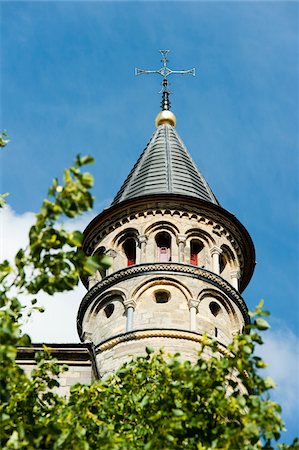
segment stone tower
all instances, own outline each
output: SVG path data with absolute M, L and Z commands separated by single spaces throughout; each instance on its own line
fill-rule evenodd
M 102 212 L 89 224 L 84 233 L 84 249 L 87 254 L 106 253 L 114 260 L 111 267 L 98 273 L 88 280 L 83 280 L 88 291 L 81 303 L 78 314 L 78 332 L 81 340 L 92 344 L 99 376 L 103 376 L 116 369 L 134 355 L 144 354 L 145 345 L 149 345 L 157 349 L 164 348 L 166 353 L 181 352 L 182 358 L 195 361 L 204 331 L 209 336 L 216 338 L 223 349 L 231 340 L 233 335 L 240 332 L 249 321 L 246 305 L 241 295 L 251 278 L 254 269 L 255 255 L 253 243 L 247 231 L 234 215 L 221 207 L 208 184 L 196 166 L 175 127 L 176 121 L 174 114 L 167 110 L 159 113 L 156 119 L 156 130 L 109 207 Z

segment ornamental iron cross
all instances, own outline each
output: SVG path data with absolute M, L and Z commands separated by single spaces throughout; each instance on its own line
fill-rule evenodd
M 161 62 L 163 62 L 163 67 L 158 70 L 144 70 L 135 68 L 135 75 L 150 74 L 160 74 L 163 78 L 162 84 L 162 88 L 160 92 L 158 92 L 162 94 L 162 99 L 161 106 L 163 110 L 170 110 L 170 105 L 169 96 L 171 93 L 168 87 L 170 83 L 167 79 L 168 76 L 172 74 L 188 75 L 189 74 L 195 76 L 195 68 L 188 70 L 172 70 L 167 67 L 167 62 L 170 61 L 166 58 L 170 50 L 160 50 L 160 51 L 162 57 Z

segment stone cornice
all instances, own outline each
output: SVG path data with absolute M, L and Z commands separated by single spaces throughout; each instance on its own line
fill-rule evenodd
M 121 343 L 130 341 L 134 340 L 138 340 L 161 337 L 163 338 L 182 339 L 192 341 L 198 343 L 206 342 L 207 338 L 202 336 L 201 334 L 190 331 L 174 329 L 149 329 L 145 330 L 137 330 L 127 333 L 123 333 L 108 339 L 95 347 L 96 354 L 101 352 L 106 351 Z M 232 355 L 223 344 L 218 343 L 218 348 L 219 352 L 226 356 L 230 356 Z
M 45 344 L 51 355 L 57 359 L 59 364 L 90 366 L 91 365 L 90 356 L 89 345 L 80 343 L 81 344 Z M 36 352 L 44 352 L 44 344 L 41 344 L 32 344 L 32 346 L 28 347 L 21 346 L 17 348 L 17 355 L 16 360 L 18 364 L 29 365 L 36 364 L 35 360 L 35 356 Z
M 92 220 L 84 232 L 84 250 L 87 254 L 91 254 L 95 246 L 103 237 L 103 233 L 108 233 L 113 230 L 116 224 L 120 224 L 123 217 L 131 217 L 137 214 L 146 214 L 148 210 L 181 210 L 191 214 L 196 214 L 204 219 L 215 221 L 215 231 L 221 233 L 221 226 L 224 233 L 229 233 L 231 242 L 238 247 L 240 247 L 242 256 L 246 262 L 244 268 L 240 282 L 240 290 L 243 291 L 251 279 L 255 265 L 255 252 L 253 243 L 246 229 L 235 216 L 220 206 L 206 201 L 183 195 L 165 194 L 146 196 L 124 201 L 105 210 Z
M 116 284 L 130 278 L 139 276 L 156 274 L 155 276 L 168 274 L 169 275 L 181 275 L 198 279 L 206 282 L 218 288 L 228 296 L 239 308 L 244 318 L 246 325 L 250 321 L 246 304 L 237 290 L 229 283 L 220 276 L 209 271 L 198 267 L 185 264 L 167 262 L 169 263 L 151 263 L 135 265 L 120 270 L 105 278 L 92 287 L 84 297 L 80 305 L 77 317 L 77 325 L 78 333 L 81 339 L 82 333 L 82 321 L 85 313 L 90 304 L 100 295 L 108 289 L 112 287 Z

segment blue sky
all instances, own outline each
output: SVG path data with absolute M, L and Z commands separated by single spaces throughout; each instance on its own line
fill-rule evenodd
M 158 49 L 171 49 L 169 67 L 175 69 L 196 68 L 197 77 L 172 77 L 172 109 L 177 117 L 177 130 L 222 206 L 237 216 L 250 232 L 256 247 L 257 261 L 256 271 L 244 297 L 251 310 L 263 297 L 272 314 L 272 333 L 277 333 L 276 361 L 283 360 L 280 336 L 286 336 L 285 347 L 298 341 L 299 303 L 298 232 L 298 80 L 298 2 L 15 2 L 2 2 L 1 126 L 8 131 L 12 141 L 1 156 L 1 190 L 10 192 L 9 200 L 15 220 L 21 220 L 29 212 L 37 210 L 53 177 L 61 174 L 78 153 L 92 153 L 97 159 L 92 169 L 96 180 L 94 191 L 96 199 L 94 216 L 109 204 L 154 131 L 154 119 L 160 107 L 160 76 L 134 77 L 134 68 L 159 68 L 161 64 Z M 299 405 L 285 416 L 289 430 L 288 437 L 295 434 Z M 298 367 L 295 363 L 292 370 L 292 377 L 298 377 Z

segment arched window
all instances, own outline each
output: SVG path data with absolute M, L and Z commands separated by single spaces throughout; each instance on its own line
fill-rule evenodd
M 135 264 L 136 264 L 136 243 L 134 239 L 135 238 L 129 238 L 124 242 L 123 247 L 124 251 L 127 258 L 127 266 L 131 266 Z
M 161 262 L 167 262 L 171 260 L 171 237 L 168 233 L 163 231 L 158 233 L 155 238 L 157 246 L 158 252 L 158 261 Z
M 190 264 L 193 265 L 197 266 L 199 262 L 199 260 L 198 256 L 200 252 L 203 248 L 203 246 L 202 242 L 196 239 L 192 239 L 190 243 Z
M 115 308 L 115 307 L 113 303 L 111 303 L 107 305 L 104 309 L 105 314 L 108 319 L 113 313 Z
M 213 314 L 215 318 L 216 317 L 220 314 L 222 314 L 222 310 L 219 304 L 215 302 L 211 302 L 209 305 L 210 310 L 212 314 Z
M 220 275 L 223 272 L 226 266 L 227 261 L 225 256 L 222 254 L 220 254 L 219 259 L 219 263 Z

